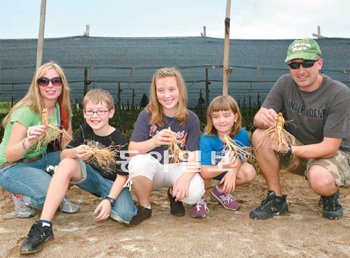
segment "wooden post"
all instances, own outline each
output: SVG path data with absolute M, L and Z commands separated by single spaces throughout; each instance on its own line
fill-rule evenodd
M 209 105 L 209 91 L 210 93 L 209 87 L 210 81 L 209 83 L 208 74 L 208 68 L 205 68 L 205 106 L 208 107 Z
M 135 95 L 136 97 L 135 93 L 135 89 L 132 89 L 132 99 L 131 106 L 132 110 L 135 110 Z
M 36 69 L 37 69 L 41 66 L 42 62 L 43 49 L 44 41 L 45 22 L 46 10 L 46 0 L 42 0 L 41 3 L 40 23 L 39 28 L 39 32 L 37 50 L 37 54 Z
M 117 100 L 117 107 L 120 111 L 121 107 L 121 94 L 122 90 L 121 89 L 121 84 L 119 80 L 118 85 Z
M 14 105 L 14 95 L 13 97 L 14 91 L 14 85 L 12 82 L 11 87 L 11 109 Z
M 321 35 L 321 31 L 320 26 L 317 26 L 317 33 L 313 33 L 312 36 L 314 36 L 320 39 L 321 38 L 327 38 Z
M 90 25 L 86 25 L 86 29 L 83 35 L 85 37 L 89 37 L 90 27 Z
M 224 54 L 223 71 L 223 95 L 228 95 L 228 76 L 230 72 L 229 65 L 229 56 L 230 36 L 230 14 L 231 4 L 231 0 L 227 0 L 226 9 L 225 28 L 224 50 Z
M 83 92 L 84 96 L 85 96 L 88 90 L 89 81 L 88 80 L 88 68 L 84 68 L 84 87 Z

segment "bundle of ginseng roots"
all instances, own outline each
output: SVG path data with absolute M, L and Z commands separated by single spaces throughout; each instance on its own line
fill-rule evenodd
M 224 152 L 229 154 L 232 153 L 233 153 L 233 158 L 235 159 L 239 158 L 243 163 L 245 161 L 255 166 L 256 166 L 256 163 L 255 158 L 253 154 L 253 150 L 252 148 L 248 146 L 244 147 L 241 146 L 234 140 L 228 135 L 225 135 L 224 138 L 225 147 Z
M 278 114 L 275 125 L 272 126 L 265 130 L 262 138 L 256 148 L 257 150 L 263 145 L 268 144 L 271 146 L 275 146 L 276 153 L 277 152 L 279 152 L 283 146 L 292 146 L 296 144 L 296 140 L 294 136 L 284 129 L 286 122 L 284 118 L 282 113 L 278 113 Z M 297 167 L 299 163 L 299 159 L 297 158 L 292 154 L 291 160 L 289 168 L 291 169 Z
M 40 149 L 41 147 L 46 145 L 52 141 L 56 140 L 59 136 L 60 138 L 61 136 L 60 143 L 63 150 L 65 147 L 69 142 L 72 138 L 67 132 L 65 129 L 61 129 L 57 126 L 55 126 L 50 123 L 48 111 L 45 107 L 42 111 L 41 118 L 42 124 L 47 126 L 48 129 L 46 131 L 38 140 L 36 144 L 36 149 Z
M 90 157 L 89 161 L 93 161 L 97 163 L 100 168 L 104 170 L 105 173 L 112 173 L 115 172 L 110 169 L 115 166 L 116 162 L 116 159 L 117 155 L 120 150 L 120 145 L 115 145 L 106 147 L 103 145 L 97 142 L 93 141 L 86 141 L 87 148 L 84 150 L 90 154 L 91 154 L 91 159 Z
M 169 151 L 172 156 L 170 162 L 171 163 L 181 163 L 179 162 L 187 158 L 186 154 L 182 151 L 178 144 L 181 142 L 178 140 L 177 139 L 175 133 L 173 137 L 172 135 L 172 141 L 169 147 Z

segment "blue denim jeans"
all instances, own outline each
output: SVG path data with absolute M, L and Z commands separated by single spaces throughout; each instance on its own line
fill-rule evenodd
M 10 193 L 21 194 L 25 196 L 25 201 L 35 208 L 41 209 L 44 203 L 51 177 L 46 171 L 46 167 L 49 165 L 57 166 L 60 160 L 60 152 L 51 152 L 46 155 L 42 158 L 36 161 L 31 163 L 27 163 L 23 162 L 14 163 L 6 167 L 0 169 L 0 186 Z
M 104 198 L 108 196 L 114 182 L 110 180 L 103 177 L 92 167 L 79 159 L 80 167 L 81 165 L 82 179 L 78 182 L 71 180 L 71 184 L 75 184 L 86 191 L 90 192 L 96 196 Z M 129 191 L 128 187 L 124 187 L 115 202 L 112 208 L 111 212 L 111 216 L 118 221 L 128 224 L 133 216 L 137 214 L 137 209 L 134 203 L 131 195 Z

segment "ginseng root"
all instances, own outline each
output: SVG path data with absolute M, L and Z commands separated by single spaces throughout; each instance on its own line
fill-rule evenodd
M 185 156 L 184 152 L 182 151 L 178 144 L 182 142 L 176 138 L 176 134 L 174 133 L 172 137 L 172 141 L 169 147 L 169 151 L 172 156 L 170 163 L 178 163 L 182 160 L 180 159 L 185 157 Z
M 41 116 L 41 120 L 42 124 L 47 126 L 48 128 L 44 134 L 39 138 L 36 144 L 36 149 L 40 149 L 41 147 L 58 138 L 59 137 L 61 137 L 60 141 L 61 143 L 61 147 L 64 148 L 71 139 L 72 141 L 72 137 L 68 134 L 66 130 L 58 128 L 57 126 L 54 126 L 50 123 L 49 116 L 48 112 L 46 108 L 43 108 Z
M 105 172 L 110 170 L 110 167 L 114 166 L 116 163 L 116 158 L 117 154 L 120 150 L 120 146 L 118 145 L 106 147 L 99 144 L 93 141 L 88 141 L 87 143 L 87 147 L 86 151 L 91 154 L 91 160 L 95 160 L 96 162 Z
M 243 147 L 237 144 L 229 135 L 225 135 L 224 138 L 225 148 L 225 152 L 234 154 L 234 158 L 240 158 L 240 160 L 243 160 L 249 162 L 250 164 L 254 164 L 255 162 L 255 158 L 253 154 L 253 151 L 251 147 Z
M 282 113 L 279 113 L 277 117 L 275 125 L 265 130 L 264 134 L 260 142 L 257 147 L 257 149 L 263 144 L 272 139 L 274 139 L 277 147 L 276 151 L 278 152 L 284 145 L 289 145 L 287 146 L 295 145 L 295 137 L 285 130 L 284 127 L 285 123 L 286 123 Z

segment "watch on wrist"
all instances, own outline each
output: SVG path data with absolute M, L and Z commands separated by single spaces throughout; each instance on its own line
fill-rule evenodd
M 283 153 L 284 158 L 290 158 L 292 155 L 292 150 L 291 146 L 288 146 L 288 152 L 284 154 Z
M 110 202 L 111 206 L 113 206 L 115 202 L 115 199 L 112 198 L 108 196 L 104 198 L 106 199 L 104 200 L 108 200 Z

